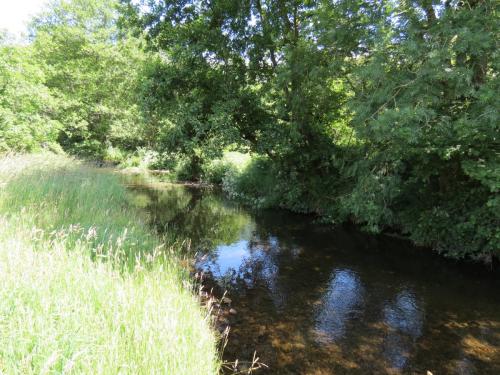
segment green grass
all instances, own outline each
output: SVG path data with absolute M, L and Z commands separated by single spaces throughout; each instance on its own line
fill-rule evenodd
M 127 192 L 120 184 L 117 176 L 87 167 L 74 160 L 62 156 L 40 155 L 5 157 L 0 160 L 0 374 L 53 374 L 58 373 L 119 374 L 216 374 L 220 368 L 215 336 L 210 327 L 208 314 L 200 306 L 185 271 L 178 266 L 172 251 L 165 251 L 156 235 L 151 233 L 141 213 L 128 204 Z

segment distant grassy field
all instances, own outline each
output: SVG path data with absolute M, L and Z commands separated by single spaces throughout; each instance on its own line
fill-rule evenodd
M 161 243 L 144 222 L 142 214 L 128 204 L 127 193 L 115 175 L 87 167 L 68 157 L 49 155 L 0 157 L 0 374 L 52 374 L 56 373 L 121 374 L 217 374 L 219 366 L 215 335 L 210 328 L 206 312 L 202 310 L 192 292 L 187 275 L 173 260 L 151 261 L 161 253 Z

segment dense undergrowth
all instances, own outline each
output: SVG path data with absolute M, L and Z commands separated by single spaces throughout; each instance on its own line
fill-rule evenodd
M 38 374 L 61 373 L 116 374 L 216 374 L 219 366 L 215 335 L 211 330 L 207 313 L 200 308 L 185 271 L 176 262 L 174 253 L 163 248 L 159 239 L 151 233 L 140 213 L 128 203 L 127 193 L 116 176 L 84 166 L 74 159 L 48 154 L 4 157 L 0 161 L 0 373 Z

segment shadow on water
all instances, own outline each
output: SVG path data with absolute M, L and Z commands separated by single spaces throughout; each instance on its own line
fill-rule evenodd
M 150 214 L 152 224 L 160 231 L 181 240 L 190 239 L 192 252 L 197 254 L 196 268 L 205 272 L 221 292 L 227 289 L 236 313 L 232 316 L 229 343 L 224 353 L 226 360 L 251 359 L 254 351 L 269 368 L 258 373 L 287 374 L 425 374 L 428 369 L 435 374 L 500 374 L 500 282 L 486 270 L 451 263 L 423 249 L 417 249 L 403 241 L 387 237 L 366 235 L 353 228 L 336 228 L 315 224 L 311 218 L 277 210 L 253 212 L 234 205 L 215 192 L 174 185 L 148 185 L 129 182 L 137 204 L 145 208 Z

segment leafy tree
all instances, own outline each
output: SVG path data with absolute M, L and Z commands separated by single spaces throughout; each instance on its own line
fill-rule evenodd
M 140 84 L 142 67 L 147 56 L 141 51 L 140 40 L 119 34 L 116 25 L 118 14 L 114 0 L 59 0 L 52 3 L 50 8 L 36 18 L 32 24 L 33 47 L 37 58 L 45 63 L 46 85 L 59 100 L 58 112 L 55 116 L 64 126 L 59 138 L 61 145 L 68 150 L 82 154 L 102 156 L 106 147 L 115 146 L 131 150 L 144 143 L 144 128 L 136 93 Z
M 390 30 L 381 33 L 367 65 L 359 72 L 360 85 L 354 103 L 356 110 L 355 123 L 357 134 L 364 141 L 364 158 L 355 163 L 357 184 L 347 205 L 357 218 L 378 229 L 388 226 L 399 226 L 417 242 L 430 245 L 455 257 L 467 255 L 488 256 L 500 250 L 498 191 L 500 187 L 498 143 L 499 126 L 497 93 L 499 88 L 498 71 L 499 63 L 498 46 L 499 34 L 498 4 L 488 1 L 419 1 L 400 1 L 393 10 Z
M 0 39 L 0 152 L 11 151 L 34 151 L 44 148 L 57 149 L 56 141 L 61 124 L 51 117 L 56 108 L 58 103 L 45 86 L 45 75 L 41 65 L 34 61 L 33 50 L 28 46 L 13 46 L 5 43 Z
M 244 57 L 228 29 L 241 27 L 236 20 L 226 18 L 238 15 L 239 9 L 229 2 L 212 4 L 189 2 L 166 1 L 160 3 L 146 2 L 136 5 L 132 2 L 127 2 L 128 16 L 124 22 L 137 26 L 140 31 L 147 30 L 151 48 L 159 52 L 160 57 L 149 68 L 143 95 L 143 105 L 149 121 L 157 126 L 156 147 L 162 152 L 165 163 L 181 161 L 185 165 L 186 177 L 197 178 L 201 172 L 204 161 L 220 156 L 224 147 L 250 147 L 255 137 L 254 131 L 268 115 L 261 109 L 257 94 L 248 81 Z M 150 9 L 145 14 L 141 9 Z
M 344 0 L 334 7 L 323 1 L 219 1 L 189 1 L 124 1 L 128 10 L 127 22 L 147 32 L 151 46 L 162 53 L 162 63 L 152 70 L 151 83 L 145 96 L 147 112 L 164 121 L 158 124 L 160 144 L 163 149 L 182 154 L 190 154 L 192 165 L 202 162 L 204 157 L 212 158 L 226 146 L 235 144 L 266 155 L 279 165 L 284 174 L 309 177 L 308 170 L 318 167 L 323 175 L 331 171 L 330 160 L 334 144 L 341 141 L 332 137 L 346 132 L 335 132 L 334 128 L 339 125 L 345 129 L 345 105 L 348 95 L 344 77 L 351 63 L 347 61 L 359 44 L 347 39 L 345 30 L 339 38 L 332 36 L 343 32 L 333 20 L 341 21 L 352 10 Z M 351 23 L 358 34 L 373 12 L 374 3 L 369 3 Z
M 496 4 L 487 0 L 455 1 L 422 0 L 385 2 L 365 1 L 217 1 L 161 1 L 126 2 L 131 20 L 147 33 L 152 46 L 163 56 L 150 81 L 149 111 L 162 120 L 158 132 L 162 150 L 190 156 L 189 173 L 197 176 L 202 169 L 195 167 L 228 145 L 237 143 L 265 156 L 251 172 L 253 177 L 239 184 L 232 174 L 230 186 L 248 186 L 250 190 L 278 196 L 277 204 L 300 211 L 315 211 L 338 221 L 351 217 L 377 232 L 389 227 L 401 229 L 419 243 L 431 245 L 454 256 L 491 254 L 499 248 L 498 228 L 498 108 L 494 94 L 498 89 L 498 22 Z M 257 181 L 273 180 L 273 189 L 259 189 Z M 275 177 L 268 179 L 259 171 L 266 170 Z

